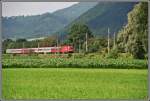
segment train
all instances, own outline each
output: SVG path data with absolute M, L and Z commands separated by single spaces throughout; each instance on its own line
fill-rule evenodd
M 40 53 L 42 54 L 43 52 L 44 54 L 47 53 L 72 53 L 74 51 L 73 46 L 67 45 L 63 46 L 57 47 L 46 47 L 32 48 L 25 48 L 11 49 L 6 49 L 6 53 L 9 54 L 26 54 L 37 53 L 41 54 Z

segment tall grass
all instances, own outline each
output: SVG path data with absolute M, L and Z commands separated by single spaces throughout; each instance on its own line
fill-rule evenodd
M 68 68 L 49 68 L 45 69 L 41 68 L 19 68 L 15 69 L 7 68 L 8 69 L 3 69 L 2 93 L 3 99 L 147 99 L 148 93 L 148 91 L 147 70 L 125 69 L 90 69 Z

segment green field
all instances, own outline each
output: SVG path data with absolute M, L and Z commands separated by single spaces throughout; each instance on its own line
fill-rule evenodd
M 78 57 L 73 58 L 73 56 L 68 58 L 63 58 L 59 57 L 55 58 L 50 56 L 52 55 L 44 55 L 40 56 L 18 56 L 8 57 L 4 56 L 2 62 L 3 68 L 71 68 L 103 68 L 120 69 L 147 69 L 148 67 L 148 60 L 144 59 L 145 60 L 135 59 L 130 59 L 126 58 L 120 59 L 121 58 L 115 59 L 109 59 L 98 56 L 100 55 L 91 56 L 87 55 L 80 57 L 76 58 Z
M 2 94 L 3 99 L 146 99 L 148 95 L 148 73 L 147 69 L 137 70 L 139 69 L 97 69 L 65 68 L 16 68 L 18 69 L 10 68 L 5 68 L 7 69 L 3 69 L 2 76 L 3 76 L 2 87 Z

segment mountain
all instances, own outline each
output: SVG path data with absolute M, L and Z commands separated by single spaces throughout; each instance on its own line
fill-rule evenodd
M 59 10 L 53 13 L 45 13 L 41 15 L 28 16 L 4 17 L 2 19 L 2 35 L 3 39 L 10 38 L 16 39 L 17 38 L 33 38 L 44 37 L 50 35 L 63 28 L 74 20 L 87 11 L 93 7 L 98 3 L 96 2 L 83 2 L 76 4 L 70 7 Z
M 61 18 L 57 16 L 55 16 L 49 13 L 46 13 L 42 15 L 31 16 L 23 17 L 25 16 L 11 17 L 7 18 L 3 18 L 2 23 L 2 27 L 3 31 L 2 32 L 3 38 L 25 38 L 36 37 L 40 37 L 44 35 L 48 35 L 49 33 L 53 33 L 54 31 L 59 29 L 60 28 L 64 28 L 62 27 L 66 24 L 65 19 Z
M 115 31 L 116 34 L 123 26 L 124 25 L 126 25 L 127 21 L 127 15 L 133 8 L 136 3 L 137 5 L 137 2 L 100 2 L 94 7 L 89 10 L 80 16 L 76 19 L 70 24 L 58 32 L 65 33 L 67 33 L 69 28 L 74 24 L 77 23 L 82 23 L 87 25 L 93 33 L 94 35 L 103 36 L 107 36 L 107 31 L 109 27 L 110 31 L 111 37 Z
M 53 13 L 54 15 L 62 17 L 67 19 L 69 23 L 70 22 L 71 22 L 87 11 L 98 4 L 98 2 L 81 2 L 78 4 L 76 4 L 70 7 L 65 9 L 59 10 Z

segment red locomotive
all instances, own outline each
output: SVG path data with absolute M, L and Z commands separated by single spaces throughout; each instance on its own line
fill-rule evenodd
M 62 53 L 72 53 L 73 51 L 73 47 L 68 45 L 64 45 L 66 46 L 54 47 L 46 47 L 32 48 L 27 48 L 13 49 L 8 49 L 7 48 L 6 53 L 11 54 L 22 54 L 37 53 L 59 53 L 57 52 Z

